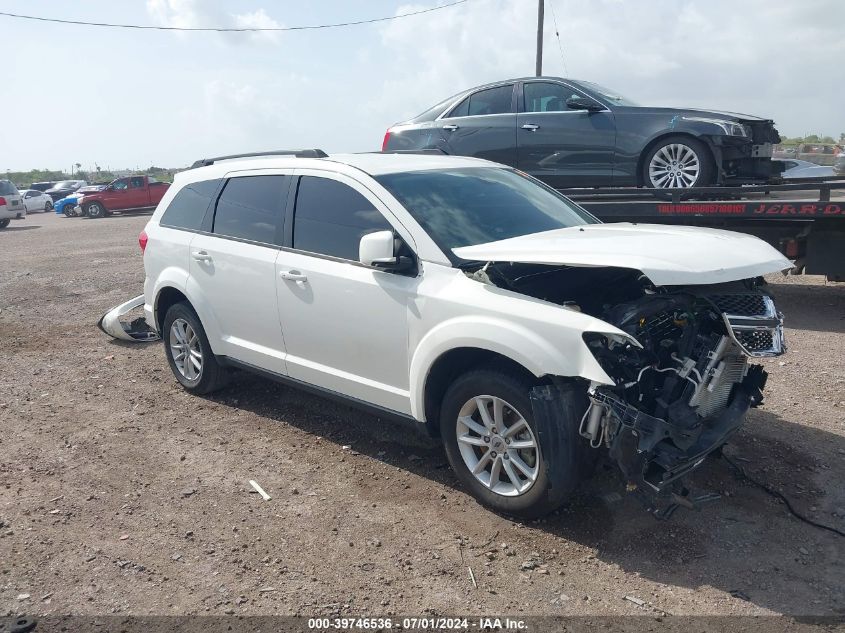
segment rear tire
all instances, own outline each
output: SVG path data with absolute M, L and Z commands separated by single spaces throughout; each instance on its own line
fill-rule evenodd
M 52 202 L 48 201 L 49 202 L 45 203 L 44 212 L 49 212 L 53 210 L 54 206 Z
M 225 384 L 225 369 L 217 362 L 199 318 L 188 302 L 179 302 L 169 308 L 163 321 L 162 336 L 167 360 L 174 375 L 186 391 L 195 394 L 207 394 L 219 389 Z
M 4 219 L 0 219 L 0 229 L 4 229 L 5 228 L 9 225 L 11 220 L 8 218 Z
M 529 395 L 533 383 L 526 377 L 491 369 L 478 369 L 459 376 L 444 395 L 440 418 L 441 435 L 449 462 L 457 477 L 479 502 L 497 512 L 527 518 L 535 518 L 548 514 L 564 503 L 580 482 L 581 464 L 577 461 L 551 469 L 547 468 L 546 459 L 565 459 L 565 456 L 544 454 Z M 493 426 L 485 424 L 482 406 L 487 410 L 488 420 Z M 558 481 L 550 481 L 550 472 L 556 477 Z M 537 449 L 526 448 L 533 444 Z
M 98 219 L 102 218 L 106 216 L 106 209 L 101 203 L 97 202 L 93 202 L 86 205 L 84 211 L 86 216 L 92 219 Z

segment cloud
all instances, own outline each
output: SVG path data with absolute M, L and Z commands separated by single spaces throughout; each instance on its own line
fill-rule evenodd
M 240 13 L 226 13 L 218 4 L 206 1 L 194 0 L 146 0 L 147 11 L 157 25 L 184 28 L 248 28 L 252 29 L 265 28 L 283 28 L 284 25 L 268 15 L 263 7 L 250 12 Z M 241 43 L 247 40 L 255 41 L 274 42 L 282 35 L 278 32 L 252 32 L 250 33 L 220 33 L 221 39 L 229 43 Z

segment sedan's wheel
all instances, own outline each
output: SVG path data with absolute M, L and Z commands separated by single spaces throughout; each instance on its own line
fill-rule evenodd
M 504 496 L 517 496 L 528 491 L 537 479 L 540 459 L 536 438 L 521 413 L 512 405 L 499 397 L 487 395 L 480 395 L 467 401 L 458 414 L 456 427 L 458 445 L 465 465 L 479 482 L 495 493 Z
M 0 229 L 3 229 L 7 227 L 10 223 L 10 218 L 5 218 L 7 219 L 0 219 Z
M 54 207 L 52 202 L 49 201 L 45 203 L 44 212 L 48 212 L 52 210 L 53 210 Z
M 224 370 L 219 364 L 212 351 L 200 320 L 188 302 L 180 302 L 170 307 L 165 316 L 162 330 L 165 346 L 165 353 L 173 374 L 187 391 L 200 394 L 208 393 L 222 387 L 224 380 Z
M 105 217 L 105 208 L 101 204 L 96 202 L 92 202 L 86 206 L 86 214 L 89 218 L 96 219 Z
M 649 152 L 644 163 L 644 180 L 647 186 L 654 188 L 688 188 L 710 184 L 714 170 L 711 158 L 703 144 L 696 140 L 684 137 L 671 137 L 664 140 Z
M 541 516 L 554 510 L 566 500 L 580 481 L 581 463 L 579 452 L 582 442 L 577 434 L 578 417 L 573 414 L 555 422 L 557 426 L 550 434 L 556 453 L 545 455 L 529 396 L 533 384 L 529 377 L 490 369 L 476 369 L 457 378 L 444 395 L 440 415 L 440 430 L 448 459 L 458 479 L 482 504 L 502 513 L 530 518 Z M 554 460 L 553 469 L 546 463 L 548 459 Z

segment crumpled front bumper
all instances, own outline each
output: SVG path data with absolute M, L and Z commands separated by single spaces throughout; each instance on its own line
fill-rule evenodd
M 98 327 L 105 333 L 117 339 L 132 342 L 150 342 L 159 340 L 159 335 L 154 329 L 150 327 L 144 317 L 137 318 L 128 323 L 120 319 L 126 314 L 134 309 L 144 306 L 145 298 L 143 294 L 113 308 L 103 315 L 98 322 Z
M 653 495 L 670 494 L 680 479 L 702 464 L 707 456 L 717 451 L 742 424 L 749 409 L 763 402 L 762 392 L 768 375 L 760 365 L 752 365 L 742 382 L 737 385 L 731 401 L 723 411 L 702 421 L 700 426 L 695 428 L 680 428 L 666 420 L 649 415 L 626 403 L 599 387 L 592 397 L 608 408 L 609 414 L 618 426 L 610 446 L 610 457 L 616 461 L 625 476 L 629 490 L 638 490 Z

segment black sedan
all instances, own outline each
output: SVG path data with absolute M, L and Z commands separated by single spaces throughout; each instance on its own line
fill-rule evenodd
M 781 173 L 783 166 L 771 160 L 773 145 L 781 140 L 772 120 L 732 113 L 686 109 L 642 106 L 591 82 L 549 77 L 513 79 L 474 88 L 447 99 L 417 117 L 389 128 L 384 137 L 382 151 L 438 149 L 448 154 L 473 156 L 511 165 L 557 187 L 641 185 L 662 188 L 767 182 Z
M 85 180 L 67 180 L 56 183 L 52 188 L 46 190 L 46 193 L 51 196 L 54 202 L 59 200 L 76 191 L 87 184 Z

